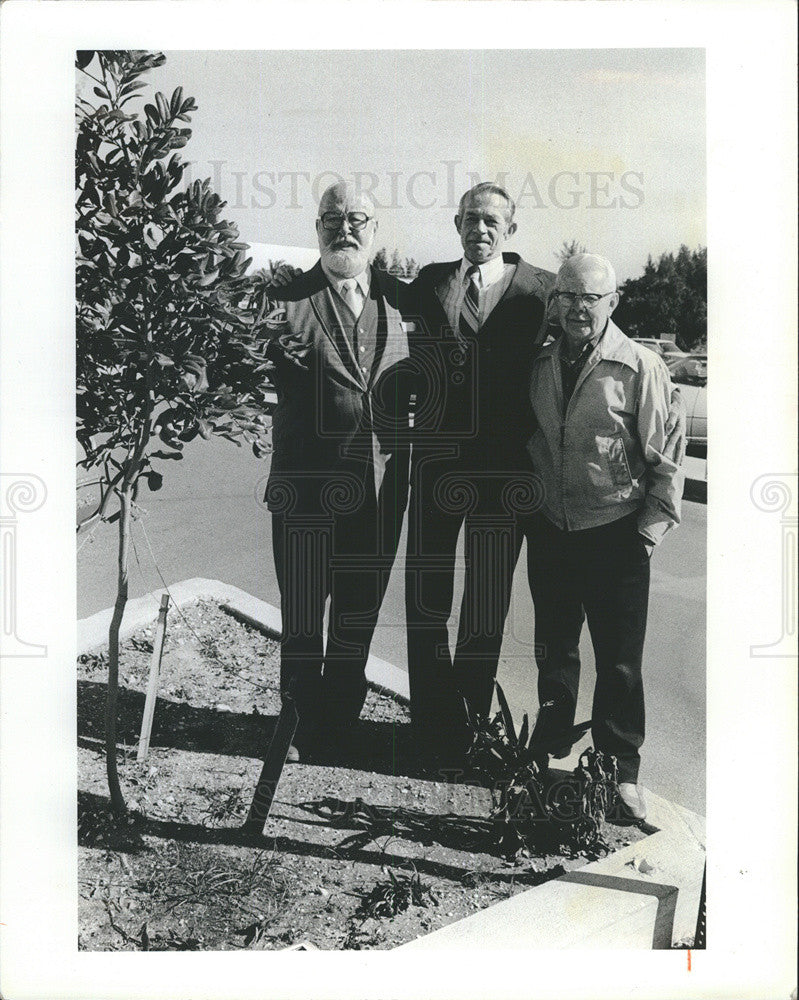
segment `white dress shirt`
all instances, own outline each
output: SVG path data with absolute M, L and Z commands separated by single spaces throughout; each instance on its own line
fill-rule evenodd
M 476 280 L 479 296 L 478 323 L 482 326 L 502 297 L 510 284 L 516 269 L 515 264 L 505 263 L 500 255 L 487 262 L 479 265 Z M 460 315 L 469 280 L 466 273 L 474 265 L 464 257 L 458 269 L 438 287 L 436 291 L 444 309 L 451 327 L 457 331 L 459 325 Z

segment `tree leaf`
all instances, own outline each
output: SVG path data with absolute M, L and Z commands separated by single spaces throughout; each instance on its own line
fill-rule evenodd
M 161 92 L 157 92 L 155 98 L 159 113 L 162 121 L 166 122 L 170 115 L 169 106 L 164 96 Z

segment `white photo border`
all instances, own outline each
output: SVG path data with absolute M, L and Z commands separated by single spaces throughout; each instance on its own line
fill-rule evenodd
M 777 520 L 754 503 L 751 491 L 757 477 L 796 475 L 796 7 L 781 0 L 650 2 L 385 2 L 203 3 L 7 1 L 2 7 L 0 118 L 2 217 L 0 454 L 3 472 L 38 476 L 47 492 L 17 566 L 20 629 L 47 647 L 46 657 L 0 659 L 0 990 L 10 998 L 290 997 L 567 998 L 787 997 L 794 986 L 796 919 L 796 658 L 751 658 L 750 647 L 776 638 L 785 587 L 796 585 L 784 573 Z M 711 472 L 708 490 L 708 948 L 694 954 L 690 973 L 684 952 L 442 954 L 423 959 L 388 953 L 292 954 L 262 953 L 78 953 L 76 874 L 74 431 L 74 53 L 76 49 L 554 48 L 701 47 L 707 52 L 708 190 Z

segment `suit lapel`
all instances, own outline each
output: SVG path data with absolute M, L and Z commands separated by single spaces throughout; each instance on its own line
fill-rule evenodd
M 398 279 L 388 278 L 373 267 L 370 294 L 374 295 L 378 310 L 377 338 L 371 376 L 370 385 L 375 385 L 386 371 L 409 357 L 408 336 L 403 326 L 402 313 L 399 307 L 398 296 L 395 289 L 387 287 L 388 283 Z
M 375 283 L 375 277 L 373 273 L 370 289 L 370 297 L 374 297 L 377 310 L 377 323 L 375 348 L 370 377 L 370 386 L 376 382 L 385 351 L 387 336 L 387 320 L 386 311 L 388 306 L 387 301 Z
M 448 283 L 457 272 L 460 265 L 460 260 L 454 262 L 438 265 L 435 274 L 431 276 L 429 281 L 423 283 L 420 290 L 420 309 L 422 316 L 437 317 L 434 323 L 434 329 L 429 332 L 436 336 L 443 330 L 451 325 L 439 294 L 440 289 L 446 290 Z
M 548 290 L 541 276 L 537 271 L 515 255 L 503 255 L 504 261 L 515 265 L 515 272 L 506 290 L 481 328 L 480 334 L 489 334 L 495 322 L 500 320 L 503 305 L 520 296 L 534 295 L 541 301 L 543 312 L 543 321 L 536 334 L 535 343 L 542 344 L 546 338 Z

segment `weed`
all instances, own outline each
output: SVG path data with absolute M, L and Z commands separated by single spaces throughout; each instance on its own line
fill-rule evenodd
M 382 870 L 387 877 L 377 882 L 368 894 L 364 895 L 356 913 L 364 919 L 370 917 L 379 918 L 392 917 L 407 910 L 411 905 L 426 907 L 430 901 L 437 905 L 437 899 L 431 888 L 422 882 L 419 874 L 414 867 L 413 873 L 395 872 L 385 866 Z
M 601 830 L 614 796 L 617 785 L 617 767 L 615 758 L 589 747 L 580 756 L 578 765 L 574 772 L 580 795 L 579 817 L 571 827 L 574 846 L 590 849 L 594 849 L 602 845 Z
M 207 826 L 216 827 L 229 823 L 242 816 L 246 809 L 246 803 L 243 798 L 243 790 L 238 787 L 229 792 L 222 790 L 214 790 L 209 793 L 210 800 L 200 817 L 202 823 Z
M 102 651 L 100 652 L 89 652 L 80 654 L 77 658 L 77 662 L 83 667 L 86 673 L 103 670 L 107 670 L 108 658 L 107 652 Z
M 140 639 L 134 636 L 128 640 L 128 646 L 136 651 L 151 654 L 153 651 L 153 642 L 149 639 Z
M 201 656 L 215 663 L 226 670 L 230 665 L 226 662 L 224 650 L 220 648 L 220 644 L 216 637 L 203 637 L 200 641 L 199 651 Z
M 601 829 L 616 782 L 615 760 L 593 750 L 583 752 L 573 779 L 556 785 L 547 782 L 549 754 L 567 752 L 591 726 L 590 720 L 563 732 L 551 723 L 555 715 L 553 702 L 542 706 L 531 733 L 526 713 L 518 734 L 503 690 L 497 682 L 496 687 L 500 709 L 493 718 L 472 720 L 473 741 L 468 758 L 476 772 L 486 779 L 492 798 L 491 818 L 494 822 L 499 851 L 507 857 L 529 854 L 538 848 L 564 844 L 576 850 L 595 850 L 601 843 Z
M 257 889 L 264 888 L 279 894 L 285 889 L 278 865 L 272 856 L 260 851 L 250 863 L 242 863 L 231 857 L 184 849 L 181 845 L 174 845 L 177 855 L 173 864 L 166 864 L 166 858 L 158 858 L 149 877 L 139 882 L 136 887 L 152 895 L 154 900 L 162 904 L 162 912 L 166 913 L 187 905 L 208 905 L 225 901 L 238 906 Z

